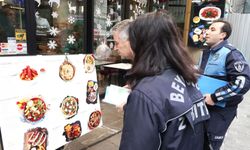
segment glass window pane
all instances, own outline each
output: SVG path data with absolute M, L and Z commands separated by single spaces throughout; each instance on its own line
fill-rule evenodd
M 174 18 L 176 22 L 182 33 L 183 33 L 185 21 L 185 16 L 186 4 L 186 0 L 171 1 L 165 0 L 156 0 L 155 2 L 154 0 L 153 7 L 154 12 L 155 10 L 161 8 L 159 9 L 164 9 L 168 10 L 169 14 L 170 12 L 171 14 Z
M 99 0 L 94 2 L 94 11 L 95 9 L 94 16 L 94 49 L 96 49 L 98 45 L 99 45 L 104 42 L 105 43 L 106 41 L 111 49 L 112 49 L 114 45 L 112 44 L 114 43 L 110 42 L 110 30 L 117 22 L 121 21 L 121 8 L 122 10 L 121 0 Z
M 38 53 L 41 54 L 61 54 L 66 53 L 75 54 L 84 53 L 83 49 L 84 35 L 83 31 L 84 27 L 84 22 L 83 18 L 84 10 L 83 0 L 71 0 L 67 1 L 59 0 L 36 0 L 36 5 L 37 5 L 35 14 L 36 20 L 36 37 Z
M 4 0 L 6 1 L 0 1 L 0 55 L 12 55 L 23 54 L 27 54 L 27 47 L 25 23 L 25 18 L 24 20 L 25 15 L 24 0 L 18 0 L 8 1 Z
M 148 12 L 148 4 L 147 0 L 130 0 L 129 3 L 129 10 L 128 14 L 129 13 L 128 15 L 131 20 L 133 20 L 137 18 L 138 16 L 147 12 Z
M 115 61 L 120 60 L 120 56 L 117 53 L 117 51 L 112 51 L 114 47 L 114 42 L 110 31 L 113 26 L 118 22 L 122 20 L 122 8 L 123 10 L 122 0 L 101 0 L 97 1 L 94 1 L 94 38 L 93 42 L 94 46 L 95 54 L 96 59 L 103 60 L 108 60 Z

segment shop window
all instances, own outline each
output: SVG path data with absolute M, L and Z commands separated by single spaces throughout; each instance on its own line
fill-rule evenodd
M 93 41 L 94 47 L 94 51 L 96 58 L 96 59 L 103 60 L 107 60 L 116 61 L 120 59 L 120 58 L 116 52 L 117 51 L 112 51 L 114 47 L 114 44 L 111 32 L 112 27 L 118 22 L 122 20 L 122 8 L 123 10 L 122 0 L 100 0 L 94 2 L 94 37 Z
M 132 20 L 136 19 L 139 15 L 143 14 L 149 11 L 149 7 L 148 7 L 149 5 L 147 0 L 130 0 L 129 3 L 129 14 L 128 14 L 130 19 Z
M 180 30 L 183 35 L 183 33 L 185 21 L 186 4 L 188 2 L 185 0 L 177 0 L 179 1 L 173 0 L 155 0 L 152 6 L 153 6 L 153 11 L 155 11 L 157 9 L 163 9 L 168 10 L 168 12 L 172 15 Z
M 114 45 L 110 40 L 111 35 L 110 30 L 116 23 L 122 20 L 121 18 L 122 6 L 122 1 L 120 0 L 98 0 L 100 1 L 95 1 L 94 8 L 95 6 L 94 19 L 94 49 L 96 49 L 100 44 L 105 43 L 112 49 L 113 49 Z
M 25 12 L 24 4 L 24 0 L 15 0 L 13 1 L 7 1 L 9 2 L 4 1 L 0 1 L 0 55 L 10 55 L 27 54 L 27 42 L 24 16 Z
M 202 48 L 207 45 L 206 44 L 205 35 L 206 37 L 206 31 L 209 27 L 212 21 L 224 18 L 225 6 L 225 0 L 219 0 L 221 1 L 215 0 L 208 0 L 210 1 L 198 2 L 192 2 L 192 12 L 190 18 L 190 23 L 188 43 L 189 46 L 195 48 Z
M 83 48 L 84 37 L 83 31 L 84 33 L 84 16 L 83 18 L 84 10 L 84 5 L 82 0 L 66 0 L 68 1 L 60 0 L 35 0 L 36 10 L 35 14 L 36 20 L 36 42 L 38 54 L 61 54 L 65 53 L 74 54 L 84 53 Z

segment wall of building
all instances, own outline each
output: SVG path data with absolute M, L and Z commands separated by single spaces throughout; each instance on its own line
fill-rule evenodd
M 250 25 L 249 27 L 250 21 L 250 14 L 242 14 L 235 13 L 231 14 L 227 14 L 229 15 L 224 19 L 230 22 L 233 28 L 233 31 L 231 37 L 229 38 L 229 42 L 233 44 L 236 47 L 242 52 L 249 63 L 250 63 L 250 42 Z

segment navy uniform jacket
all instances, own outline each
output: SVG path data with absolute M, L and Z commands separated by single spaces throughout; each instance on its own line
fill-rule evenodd
M 214 102 L 222 101 L 226 101 L 226 107 L 232 106 L 236 106 L 242 101 L 243 97 L 244 94 L 249 90 L 250 86 L 250 75 L 249 66 L 240 51 L 239 51 L 230 45 L 229 45 L 227 41 L 224 41 L 220 43 L 220 44 L 213 48 L 204 50 L 201 61 L 200 66 L 200 68 L 204 75 L 227 81 L 228 81 L 228 84 L 222 87 L 217 89 L 214 93 L 211 94 L 211 97 Z
M 165 150 L 203 150 L 204 129 L 203 131 L 204 121 L 210 117 L 202 95 L 197 89 L 196 85 L 187 83 L 170 68 L 160 75 L 151 77 L 147 77 L 141 80 L 132 91 L 128 98 L 127 104 L 125 108 L 124 117 L 124 124 L 120 146 L 120 150 L 158 150 L 156 149 Z

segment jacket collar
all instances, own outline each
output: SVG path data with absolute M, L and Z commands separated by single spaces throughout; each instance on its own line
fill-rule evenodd
M 216 46 L 212 48 L 210 48 L 210 51 L 213 53 L 217 52 L 219 50 L 223 47 L 229 43 L 227 42 L 229 41 L 225 40 L 221 42 Z

